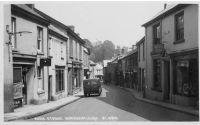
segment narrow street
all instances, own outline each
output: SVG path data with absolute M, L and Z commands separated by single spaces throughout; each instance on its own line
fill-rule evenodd
M 118 87 L 113 86 L 103 85 L 103 89 L 102 93 L 100 97 L 95 95 L 88 97 L 83 97 L 79 100 L 75 102 L 65 106 L 55 111 L 35 118 L 29 119 L 29 121 L 84 121 L 197 121 L 199 117 L 186 114 L 181 112 L 175 111 L 158 106 L 148 103 L 142 102 L 133 97 L 130 93 Z

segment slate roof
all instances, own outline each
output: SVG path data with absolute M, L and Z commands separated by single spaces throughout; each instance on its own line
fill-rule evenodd
M 155 21 L 167 16 L 168 15 L 176 11 L 177 9 L 182 8 L 191 4 L 171 4 L 169 5 L 168 5 L 166 9 L 164 9 L 161 11 L 148 21 L 141 26 L 144 26 L 145 27 L 151 24 Z
M 12 4 L 12 6 L 15 6 L 24 10 L 34 15 L 43 19 L 47 21 L 46 19 L 32 9 L 25 4 Z

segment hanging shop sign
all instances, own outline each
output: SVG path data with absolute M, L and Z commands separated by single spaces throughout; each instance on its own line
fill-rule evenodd
M 40 66 L 51 66 L 51 58 L 43 58 L 41 59 L 40 60 Z

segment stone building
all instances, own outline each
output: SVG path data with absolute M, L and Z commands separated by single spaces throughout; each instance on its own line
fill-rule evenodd
M 145 28 L 145 35 L 146 57 L 146 75 L 145 96 L 146 98 L 168 102 L 173 104 L 177 104 L 187 106 L 194 106 L 198 107 L 199 97 L 199 73 L 198 41 L 199 43 L 198 34 L 199 34 L 198 30 L 199 22 L 198 18 L 199 14 L 199 8 L 197 4 L 177 4 L 175 5 L 170 5 L 162 11 L 157 15 L 143 25 Z

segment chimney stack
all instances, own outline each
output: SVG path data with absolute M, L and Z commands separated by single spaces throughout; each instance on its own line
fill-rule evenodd
M 72 25 L 67 26 L 73 31 L 75 31 L 75 27 Z
M 167 6 L 167 5 L 165 2 L 164 7 L 165 10 Z
M 135 50 L 136 49 L 136 45 L 132 45 L 132 50 Z
M 36 7 L 35 6 L 34 4 L 26 4 L 28 7 L 32 9 Z

